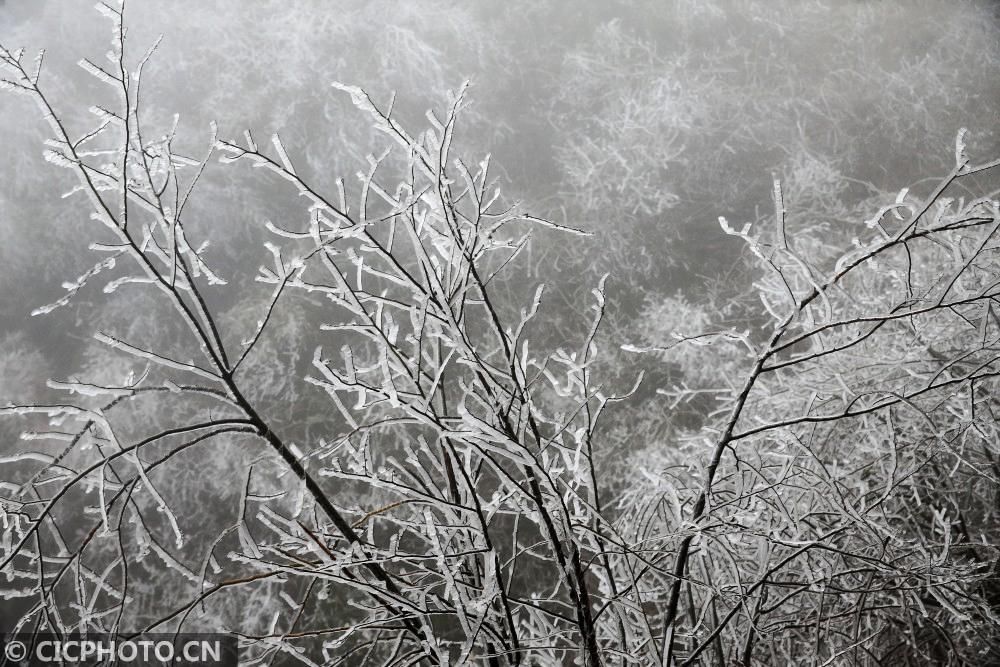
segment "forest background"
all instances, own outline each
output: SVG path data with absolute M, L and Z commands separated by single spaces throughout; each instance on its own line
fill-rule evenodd
M 676 346 L 677 339 L 710 331 L 753 338 L 769 330 L 778 305 L 756 247 L 732 232 L 746 223 L 772 230 L 777 206 L 782 229 L 817 266 L 849 250 L 884 204 L 914 205 L 956 166 L 956 137 L 975 164 L 1000 156 L 1000 14 L 995 3 L 921 0 L 874 2 L 707 0 L 548 3 L 517 0 L 501 3 L 376 1 L 366 2 L 180 0 L 172 3 L 133 2 L 128 5 L 128 56 L 139 57 L 161 32 L 164 37 L 144 73 L 143 113 L 150 126 L 169 127 L 178 113 L 176 152 L 200 157 L 215 122 L 221 137 L 276 134 L 317 192 L 332 192 L 391 143 L 332 81 L 359 86 L 406 128 L 426 126 L 426 108 L 445 116 L 451 94 L 470 81 L 454 134 L 455 153 L 490 156 L 505 198 L 534 216 L 589 233 L 584 238 L 541 226 L 493 288 L 499 311 L 516 314 L 545 285 L 544 309 L 531 342 L 548 355 L 577 346 L 593 320 L 594 289 L 601 285 L 602 319 L 593 341 L 600 354 L 590 367 L 611 394 L 630 394 L 600 425 L 601 444 L 592 461 L 618 508 L 696 486 L 700 441 L 716 427 L 751 364 L 738 347 Z M 0 234 L 0 404 L 55 401 L 61 390 L 49 378 L 83 377 L 112 384 L 143 370 L 91 336 L 99 328 L 122 338 L 176 345 L 184 329 L 145 291 L 86 289 L 42 318 L 31 312 L 62 297 L 69 282 L 94 265 L 85 252 L 92 236 L 78 200 L 56 196 L 73 188 L 73 177 L 44 163 L 41 146 L 51 133 L 19 95 L 0 96 Z M 273 235 L 261 221 L 293 226 L 287 182 L 207 168 L 189 214 L 198 220 L 186 232 L 206 243 L 213 271 L 245 289 L 208 291 L 210 309 L 235 328 L 251 325 L 270 293 L 253 282 Z M 65 125 L 83 131 L 102 83 L 76 65 L 84 54 L 105 50 L 108 22 L 86 2 L 8 0 L 0 6 L 0 44 L 46 49 L 44 81 Z M 323 438 L 334 419 L 326 393 L 308 381 L 321 314 L 313 313 L 308 298 L 282 304 L 260 344 L 267 353 L 248 367 L 250 394 L 266 405 L 271 423 L 304 443 Z M 996 476 L 944 490 L 922 519 L 935 544 L 955 539 L 991 544 L 997 533 Z M 185 468 L 184 492 L 173 498 L 194 518 L 211 508 L 209 479 L 240 466 L 218 453 Z M 767 396 L 776 418 L 793 408 L 814 379 L 821 394 L 830 388 L 814 378 Z M 953 197 L 996 197 L 996 173 L 974 176 Z M 996 650 L 994 618 L 959 650 L 973 656 Z M 921 458 L 919 488 L 932 487 L 953 464 Z M 179 408 L 150 401 L 129 420 L 168 420 Z M 24 423 L 0 421 L 3 452 L 11 451 Z M 877 311 L 878 281 L 872 277 L 856 299 Z M 813 647 L 823 659 L 841 660 L 848 642 Z M 874 436 L 863 454 L 837 455 L 845 467 L 884 445 Z M 1 619 L 10 623 L 24 611 L 16 596 Z M 929 285 L 946 274 L 925 257 Z M 694 650 L 704 621 L 701 615 L 688 628 Z M 870 353 L 888 363 L 899 351 L 890 346 Z M 939 656 L 951 649 L 913 647 L 914 655 Z M 974 558 L 995 564 L 997 552 L 987 548 Z M 755 650 L 794 651 L 795 642 Z M 991 462 L 996 442 L 975 456 Z M 675 501 L 688 512 L 697 494 Z M 712 645 L 720 662 L 727 646 Z M 139 605 L 135 618 L 155 613 Z

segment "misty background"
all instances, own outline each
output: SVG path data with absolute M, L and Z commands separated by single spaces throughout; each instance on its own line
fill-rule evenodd
M 994 2 L 803 0 L 582 0 L 577 2 L 397 0 L 330 2 L 315 0 L 130 0 L 126 13 L 132 59 L 164 35 L 143 77 L 144 113 L 150 127 L 166 127 L 179 115 L 177 151 L 197 159 L 207 151 L 213 120 L 223 137 L 280 135 L 287 150 L 320 191 L 334 192 L 339 177 L 349 180 L 389 143 L 331 82 L 359 85 L 407 127 L 424 127 L 426 108 L 445 109 L 450 91 L 472 82 L 455 137 L 461 154 L 491 154 L 506 196 L 531 214 L 592 233 L 585 239 L 540 231 L 508 280 L 495 286 L 502 303 L 516 313 L 541 282 L 547 286 L 542 344 L 554 349 L 579 336 L 593 288 L 607 273 L 608 315 L 599 336 L 605 354 L 597 365 L 612 386 L 625 390 L 640 369 L 647 373 L 635 408 L 607 421 L 608 445 L 599 455 L 608 477 L 642 462 L 656 444 L 700 426 L 712 411 L 711 401 L 698 395 L 679 404 L 655 390 L 680 382 L 706 388 L 743 362 L 706 353 L 655 364 L 621 351 L 621 344 L 664 345 L 675 329 L 753 325 L 761 311 L 749 287 L 759 276 L 743 244 L 723 233 L 719 215 L 735 226 L 773 219 L 773 179 L 782 182 L 789 234 L 805 231 L 830 246 L 849 247 L 870 214 L 904 187 L 923 194 L 953 166 L 956 131 L 967 127 L 969 155 L 1000 155 L 1000 5 Z M 64 286 L 92 266 L 88 211 L 76 197 L 59 198 L 74 186 L 72 175 L 45 163 L 41 152 L 49 131 L 24 97 L 1 95 L 0 105 L 0 404 L 57 397 L 46 379 L 83 376 L 117 382 L 143 369 L 91 339 L 97 329 L 169 349 L 185 335 L 167 309 L 142 293 L 88 286 L 67 305 L 41 318 L 30 313 L 66 294 Z M 267 262 L 265 221 L 296 229 L 305 218 L 302 204 L 283 182 L 261 178 L 245 165 L 223 168 L 212 164 L 188 215 L 187 235 L 211 242 L 204 255 L 231 287 L 205 290 L 211 307 L 239 341 L 269 293 L 253 281 L 259 265 Z M 108 95 L 76 62 L 107 50 L 108 27 L 88 0 L 7 0 L 0 4 L 0 44 L 47 50 L 42 82 L 74 135 L 91 126 L 88 108 Z M 323 434 L 332 416 L 323 392 L 304 383 L 320 317 L 296 296 L 283 303 L 249 383 L 255 398 L 269 404 L 269 418 L 302 442 Z M 191 466 L 192 479 L 222 479 L 234 469 Z M 24 425 L 0 421 L 0 448 L 12 443 Z M 206 488 L 192 482 L 184 502 L 211 503 Z M 166 421 L 173 407 L 166 401 L 145 415 Z
M 469 80 L 472 86 L 457 136 L 462 148 L 490 154 L 503 173 L 505 194 L 536 215 L 590 230 L 595 236 L 568 244 L 537 239 L 524 269 L 561 297 L 567 318 L 603 272 L 610 272 L 616 325 L 626 330 L 647 305 L 679 291 L 696 302 L 706 290 L 739 290 L 734 261 L 741 249 L 718 228 L 718 215 L 740 223 L 770 216 L 772 177 L 782 178 L 791 210 L 812 211 L 800 224 L 846 224 L 865 203 L 943 171 L 958 127 L 969 127 L 970 152 L 990 156 L 997 147 L 997 103 L 1000 92 L 1000 38 L 997 3 L 913 1 L 640 2 L 359 2 L 182 0 L 169 3 L 133 1 L 128 7 L 129 40 L 137 55 L 163 34 L 144 82 L 151 122 L 165 124 L 178 113 L 182 153 L 203 155 L 213 119 L 224 136 L 278 133 L 322 187 L 340 176 L 349 178 L 386 144 L 329 81 L 359 85 L 384 104 L 395 91 L 396 117 L 419 126 L 425 109 L 443 107 L 446 92 Z M 62 295 L 61 285 L 88 267 L 86 254 L 74 251 L 86 220 L 73 201 L 52 196 L 71 187 L 71 176 L 43 163 L 40 149 L 47 130 L 23 99 L 3 95 L 0 178 L 0 347 L 3 397 L 44 391 L 45 368 L 62 375 L 79 365 L 90 342 L 67 337 L 65 326 L 95 317 L 101 297 L 85 294 L 62 314 L 31 319 L 30 310 Z M 44 84 L 80 125 L 104 91 L 74 63 L 106 48 L 107 28 L 89 1 L 9 0 L 0 7 L 0 38 L 6 45 L 47 49 Z M 211 197 L 202 192 L 198 233 L 212 239 L 211 258 L 223 273 L 253 270 L 262 252 L 262 219 L 280 220 L 285 200 L 257 184 L 248 189 L 218 167 L 207 174 Z M 22 368 L 27 354 L 37 366 Z

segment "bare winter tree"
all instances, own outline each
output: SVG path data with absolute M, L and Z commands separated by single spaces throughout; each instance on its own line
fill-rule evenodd
M 973 164 L 959 133 L 953 171 L 921 200 L 905 191 L 856 228 L 845 252 L 834 234 L 785 232 L 796 211 L 774 182 L 775 221 L 768 232 L 722 227 L 745 243 L 761 267 L 752 288 L 765 308 L 750 328 L 680 333 L 672 344 L 623 346 L 660 364 L 687 343 L 724 361 L 721 384 L 659 388 L 677 403 L 712 395 L 704 426 L 671 443 L 635 442 L 647 472 L 612 481 L 599 470 L 605 412 L 630 398 L 593 377 L 599 358 L 620 352 L 600 344 L 605 282 L 594 288 L 586 326 L 551 351 L 532 341 L 544 313 L 544 289 L 514 309 L 495 295 L 538 225 L 577 234 L 504 205 L 486 159 L 469 164 L 452 150 L 464 89 L 416 135 L 359 88 L 335 84 L 389 141 L 390 151 L 368 158 L 356 181 L 322 193 L 276 135 L 268 144 L 215 137 L 200 161 L 175 150 L 176 128 L 149 128 L 140 83 L 152 51 L 129 61 L 121 3 L 99 5 L 115 30 L 108 59 L 80 64 L 113 95 L 114 104 L 96 105 L 94 127 L 75 133 L 43 92 L 42 65 L 3 47 L 4 87 L 33 101 L 51 134 L 45 159 L 76 177 L 71 196 L 88 212 L 93 266 L 37 315 L 49 313 L 103 282 L 103 300 L 138 293 L 179 340 L 97 331 L 94 337 L 128 365 L 99 364 L 97 375 L 50 381 L 64 401 L 11 403 L 0 412 L 28 423 L 22 443 L 3 452 L 1 568 L 17 631 L 138 633 L 219 630 L 241 636 L 248 664 L 620 665 L 635 664 L 976 664 L 998 656 L 997 379 L 1000 369 L 997 161 Z M 301 208 L 288 224 L 267 223 L 269 259 L 254 278 L 270 295 L 243 319 L 221 313 L 221 295 L 251 289 L 214 271 L 196 232 L 198 184 L 215 160 L 284 181 Z M 276 416 L 274 405 L 297 399 L 261 390 L 263 368 L 286 374 L 274 337 L 312 359 L 306 381 L 332 417 L 296 430 Z M 321 320 L 315 343 L 288 332 L 288 313 L 304 308 Z

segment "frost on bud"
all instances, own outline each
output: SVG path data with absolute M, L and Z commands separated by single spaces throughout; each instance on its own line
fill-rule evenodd
M 74 168 L 78 163 L 69 158 L 64 154 L 60 152 L 52 150 L 45 150 L 42 155 L 46 161 L 63 168 Z
M 968 133 L 968 128 L 962 127 L 958 132 L 956 136 L 955 149 L 955 154 L 956 168 L 960 168 L 968 162 L 968 158 L 966 154 L 966 137 Z

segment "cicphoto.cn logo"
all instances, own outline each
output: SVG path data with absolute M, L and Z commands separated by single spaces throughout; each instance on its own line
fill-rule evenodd
M 21 634 L 9 636 L 4 639 L 1 664 L 24 666 L 47 665 L 91 665 L 114 664 L 136 666 L 159 665 L 219 667 L 237 667 L 238 661 L 236 637 L 216 634 L 180 634 L 144 635 L 132 638 L 125 638 L 106 635 L 67 635 Z

